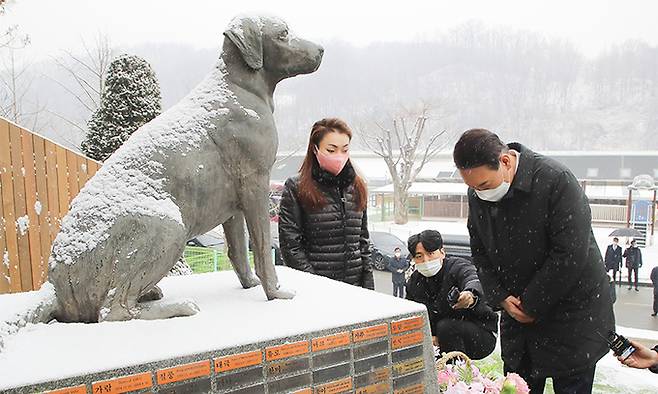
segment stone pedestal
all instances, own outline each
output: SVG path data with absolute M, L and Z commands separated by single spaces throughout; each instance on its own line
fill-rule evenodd
M 30 325 L 8 339 L 4 351 L 0 355 L 0 391 L 27 393 L 54 390 L 59 393 L 91 393 L 98 394 L 132 392 L 187 393 L 428 393 L 437 392 L 436 375 L 426 310 L 422 305 L 278 266 L 277 271 L 282 284 L 298 291 L 294 300 L 266 301 L 260 288 L 243 290 L 233 272 L 226 272 L 167 278 L 161 284 L 166 299 L 188 297 L 196 301 L 202 310 L 196 316 L 165 320 L 91 324 L 48 324 Z

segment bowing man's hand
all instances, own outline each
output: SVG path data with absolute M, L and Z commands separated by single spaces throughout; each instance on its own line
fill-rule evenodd
M 501 302 L 501 307 L 513 318 L 520 323 L 525 324 L 533 323 L 535 319 L 524 312 L 522 306 L 521 301 L 519 298 L 509 295 L 505 300 Z

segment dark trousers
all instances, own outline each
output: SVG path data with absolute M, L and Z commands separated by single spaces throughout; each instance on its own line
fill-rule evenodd
M 470 321 L 446 318 L 438 321 L 435 326 L 435 334 L 437 338 L 441 352 L 460 351 L 464 353 L 471 359 L 478 360 L 486 357 L 493 352 L 496 342 L 496 338 L 493 333 L 483 328 L 482 326 Z
M 658 288 L 656 287 L 654 287 L 653 296 L 653 312 L 654 314 L 658 314 Z
M 397 283 L 393 282 L 393 295 L 396 296 L 394 297 L 405 298 L 405 284 L 403 283 Z
M 628 267 L 628 278 L 629 288 L 633 287 L 632 286 L 631 277 L 634 273 L 634 286 L 637 290 L 638 286 L 638 268 L 634 268 Z
M 612 270 L 612 276 L 613 282 L 615 282 L 621 285 L 622 278 L 622 274 L 621 270 L 613 269 L 609 269 L 608 272 Z M 619 273 L 619 279 L 617 282 L 617 278 L 616 278 L 618 271 Z
M 591 394 L 592 390 L 595 372 L 595 366 L 592 368 L 574 375 L 561 377 L 552 377 L 554 390 L 555 394 Z M 544 392 L 546 378 L 530 378 L 530 372 L 532 367 L 531 363 L 526 354 L 521 364 L 521 369 L 516 371 L 509 370 L 505 364 L 504 368 L 505 374 L 512 372 L 519 374 L 528 384 L 531 393 L 535 394 L 540 394 Z

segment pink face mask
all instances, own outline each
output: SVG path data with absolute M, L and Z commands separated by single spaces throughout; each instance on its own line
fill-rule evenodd
M 332 174 L 336 176 L 340 173 L 346 164 L 349 158 L 349 153 L 336 153 L 329 155 L 320 151 L 316 147 L 316 156 L 320 167 Z

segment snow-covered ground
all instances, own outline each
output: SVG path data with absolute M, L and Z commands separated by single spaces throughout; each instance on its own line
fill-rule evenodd
M 395 235 L 405 242 L 409 236 L 427 229 L 433 229 L 445 234 L 469 235 L 465 220 L 447 220 L 434 220 L 410 221 L 404 225 L 398 225 L 392 222 L 371 222 L 369 225 L 371 231 L 382 231 L 391 233 Z M 641 248 L 644 265 L 640 268 L 638 277 L 640 282 L 650 283 L 650 273 L 652 268 L 658 265 L 658 233 L 649 247 Z M 605 255 L 605 251 L 608 245 L 612 243 L 612 238 L 608 236 L 616 227 L 594 227 L 593 231 L 602 255 Z M 625 268 L 622 268 L 622 281 L 627 280 L 627 272 Z M 625 248 L 625 238 L 620 238 L 620 244 Z
M 261 286 L 246 290 L 242 289 L 235 274 L 231 271 L 165 278 L 160 284 L 165 296 L 164 300 L 193 298 L 202 310 L 197 315 L 190 317 L 148 321 L 142 320 L 88 324 L 75 323 L 31 324 L 7 338 L 4 349 L 0 354 L 0 391 L 7 388 L 59 379 L 155 361 L 276 339 L 400 315 L 425 311 L 423 305 L 283 267 L 276 267 L 281 285 L 295 289 L 298 295 L 292 300 L 276 300 L 267 302 Z M 7 311 L 3 316 L 10 316 L 43 298 L 37 292 L 0 295 L 0 310 Z

